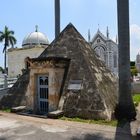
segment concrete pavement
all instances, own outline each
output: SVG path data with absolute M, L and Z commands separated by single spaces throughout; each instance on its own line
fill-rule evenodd
M 102 125 L 91 124 L 75 122 L 66 121 L 49 119 L 35 118 L 36 117 L 23 116 L 10 113 L 8 113 L 0 112 L 0 140 L 136 140 L 140 139 L 140 137 L 132 137 L 131 132 L 131 125 L 128 124 L 122 128 Z

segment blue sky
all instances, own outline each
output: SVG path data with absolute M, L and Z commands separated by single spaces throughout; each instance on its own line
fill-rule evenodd
M 39 31 L 43 32 L 48 38 L 50 42 L 54 39 L 54 0 L 11 0 L 13 1 L 7 0 L 2 0 L 0 8 L 0 30 L 3 30 L 6 24 L 10 30 L 15 30 L 15 36 L 17 40 L 16 47 L 21 47 L 22 41 L 27 34 L 35 30 L 35 25 L 39 25 Z M 110 34 L 110 38 L 115 39 L 117 32 L 117 9 L 116 11 L 117 0 L 61 0 L 61 30 L 70 22 L 74 24 L 74 25 L 87 40 L 87 33 L 89 28 L 91 32 L 91 37 L 93 37 L 96 32 L 98 28 L 98 24 L 101 31 L 106 35 L 106 28 L 108 25 Z M 131 60 L 135 60 L 136 55 L 140 50 L 140 25 L 139 10 L 140 0 L 130 0 L 130 20 L 131 42 Z M 4 57 L 2 51 L 3 45 L 1 42 L 0 47 L 0 66 L 3 66 L 3 59 Z

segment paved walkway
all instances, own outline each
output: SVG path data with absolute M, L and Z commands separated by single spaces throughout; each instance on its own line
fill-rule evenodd
M 137 128 L 140 127 L 140 103 L 139 106 L 137 108 L 137 112 L 136 121 L 132 122 L 131 125 L 131 133 L 134 135 L 136 135 Z
M 131 132 L 130 125 L 128 124 L 122 128 L 102 125 L 91 124 L 75 122 L 65 121 L 61 120 L 47 119 L 38 118 L 26 116 L 16 115 L 16 114 L 0 112 L 0 140 L 140 140 L 140 136 L 139 138 L 134 136 L 132 138 Z

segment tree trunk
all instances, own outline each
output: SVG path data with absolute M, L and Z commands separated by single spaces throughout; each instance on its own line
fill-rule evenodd
M 117 0 L 117 4 L 118 20 L 118 28 L 119 50 L 119 102 L 115 112 L 116 116 L 119 120 L 122 119 L 126 119 L 131 121 L 131 120 L 135 119 L 136 114 L 134 106 L 132 99 L 131 90 L 131 83 L 130 78 L 131 80 L 130 65 L 130 41 L 129 24 L 129 0 Z
M 7 73 L 6 66 L 6 49 L 4 51 L 4 73 L 6 74 Z M 6 48 L 6 45 L 5 46 L 4 48 Z
M 55 0 L 55 39 L 60 33 L 60 0 Z
M 7 75 L 6 62 L 6 49 L 7 51 L 6 47 L 7 49 L 6 42 L 4 48 L 5 48 L 4 53 L 4 88 L 7 88 L 8 86 L 7 79 Z

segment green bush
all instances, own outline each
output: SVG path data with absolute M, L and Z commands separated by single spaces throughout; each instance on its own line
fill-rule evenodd
M 138 71 L 137 70 L 135 67 L 130 69 L 131 73 L 131 76 L 137 76 Z
M 139 106 L 138 105 L 140 102 L 140 93 L 133 96 L 133 101 L 135 106 Z
M 130 64 L 130 66 L 135 66 L 135 61 L 131 61 Z
M 2 109 L 3 112 L 7 112 L 10 113 L 11 111 L 11 109 L 9 108 L 5 108 L 7 109 Z

